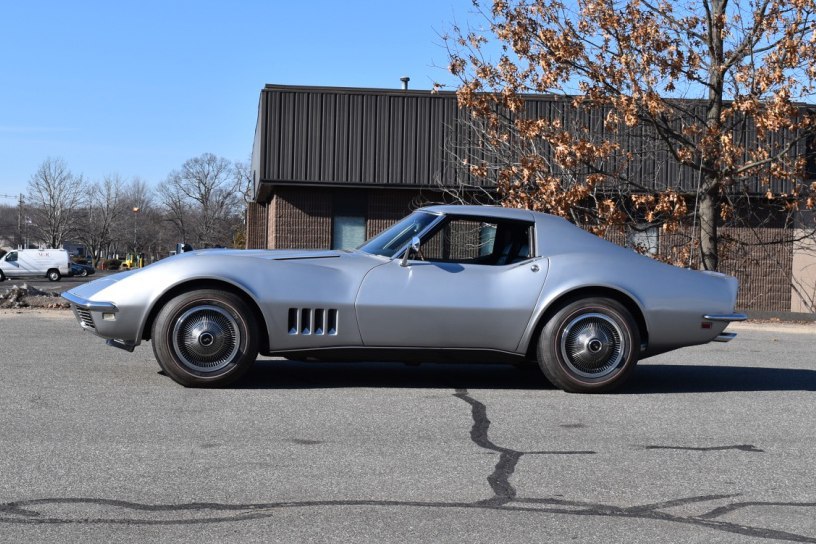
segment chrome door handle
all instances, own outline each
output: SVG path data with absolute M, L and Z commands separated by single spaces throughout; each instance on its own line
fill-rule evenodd
M 533 272 L 537 272 L 541 269 L 540 268 L 537 264 L 533 264 L 532 266 L 531 264 L 531 269 Z

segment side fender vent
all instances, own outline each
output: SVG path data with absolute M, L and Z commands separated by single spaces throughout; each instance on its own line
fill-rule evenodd
M 306 308 L 290 308 L 288 311 L 288 322 L 287 326 L 289 335 L 337 335 L 338 323 L 338 309 L 324 309 L 320 308 L 316 309 Z

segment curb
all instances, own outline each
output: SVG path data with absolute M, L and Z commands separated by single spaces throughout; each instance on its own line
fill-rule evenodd
M 762 311 L 740 310 L 747 315 L 749 320 L 777 320 L 781 322 L 816 322 L 816 313 L 781 312 L 769 311 Z

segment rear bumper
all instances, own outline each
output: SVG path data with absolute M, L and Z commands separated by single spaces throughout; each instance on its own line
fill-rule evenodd
M 731 314 L 707 314 L 703 316 L 704 319 L 709 321 L 722 322 L 745 321 L 749 317 L 745 314 L 733 313 Z
M 703 316 L 705 320 L 714 322 L 725 323 L 744 321 L 748 318 L 746 314 L 731 313 L 733 314 L 707 314 Z M 712 340 L 715 342 L 723 342 L 721 343 L 729 342 L 737 336 L 736 333 L 728 332 L 722 332 Z

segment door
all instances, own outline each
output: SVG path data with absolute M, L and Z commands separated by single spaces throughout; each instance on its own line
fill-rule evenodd
M 514 352 L 531 317 L 546 277 L 547 261 L 530 253 L 533 224 L 466 217 L 448 218 L 423 240 L 419 250 L 406 261 L 407 267 L 397 258 L 372 270 L 364 279 L 357 297 L 356 309 L 363 342 L 366 346 L 389 347 L 466 348 L 495 349 Z
M 4 256 L 2 262 L 2 269 L 5 275 L 12 277 L 18 277 L 26 275 L 26 271 L 20 267 L 19 256 L 18 252 L 12 251 Z

